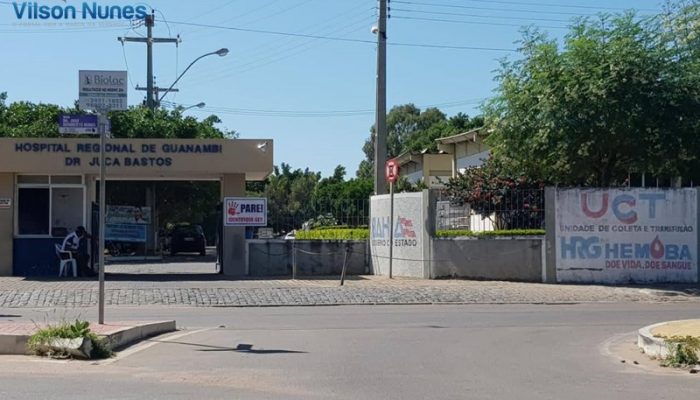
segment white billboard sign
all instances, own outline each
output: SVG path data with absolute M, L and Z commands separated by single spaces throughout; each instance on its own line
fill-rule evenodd
M 267 226 L 267 198 L 234 197 L 228 197 L 224 199 L 224 226 Z
M 620 283 L 697 282 L 698 277 L 697 248 L 697 193 L 695 189 L 662 190 L 658 189 L 568 189 L 556 191 L 556 265 L 558 282 L 602 283 Z
M 79 105 L 81 109 L 101 111 L 122 110 L 126 110 L 128 106 L 127 103 L 128 82 L 127 71 L 105 71 L 79 70 Z

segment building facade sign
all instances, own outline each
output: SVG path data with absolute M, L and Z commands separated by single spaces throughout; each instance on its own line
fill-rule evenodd
M 267 198 L 232 197 L 228 197 L 224 199 L 224 226 L 267 226 Z
M 696 189 L 661 190 L 657 189 L 596 189 L 590 190 L 574 189 L 556 191 L 556 265 L 558 282 L 604 283 L 653 282 L 698 282 L 697 195 Z
M 146 177 L 171 176 L 181 178 L 197 178 L 205 175 L 246 172 L 249 180 L 264 179 L 269 172 L 267 164 L 271 163 L 273 155 L 271 151 L 262 152 L 257 148 L 260 140 L 196 139 L 109 139 L 105 147 L 106 157 L 105 162 L 110 176 L 127 177 Z M 55 174 L 99 174 L 100 146 L 98 138 L 33 139 L 3 138 L 0 142 L 0 172 L 21 173 L 45 173 L 49 171 Z

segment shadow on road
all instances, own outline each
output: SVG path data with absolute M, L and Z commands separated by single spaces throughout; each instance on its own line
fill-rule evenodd
M 259 354 L 263 355 L 268 354 L 307 354 L 307 352 L 290 350 L 274 349 L 253 349 L 254 345 L 248 344 L 238 344 L 236 348 L 231 347 L 219 346 L 196 343 L 164 340 L 149 340 L 150 342 L 154 342 L 166 344 L 176 344 L 197 347 L 203 347 L 203 349 L 196 350 L 203 352 L 236 352 L 254 354 Z

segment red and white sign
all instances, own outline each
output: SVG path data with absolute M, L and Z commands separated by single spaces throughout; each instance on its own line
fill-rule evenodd
M 0 209 L 7 209 L 11 208 L 12 203 L 11 198 L 0 198 Z
M 224 226 L 267 226 L 267 198 L 228 197 L 224 199 Z
M 398 180 L 399 174 L 399 167 L 397 163 L 393 158 L 392 160 L 388 160 L 386 164 L 385 173 L 386 180 L 389 182 L 394 183 Z

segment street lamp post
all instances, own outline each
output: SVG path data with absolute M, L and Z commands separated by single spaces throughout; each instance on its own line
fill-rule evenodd
M 221 57 L 226 56 L 229 51 L 227 48 L 222 48 L 213 52 L 207 53 L 197 58 L 190 63 L 187 67 L 177 78 L 173 83 L 163 94 L 157 101 L 157 105 L 160 106 L 160 104 L 163 99 L 184 75 L 196 62 L 205 57 L 213 55 L 217 55 Z

